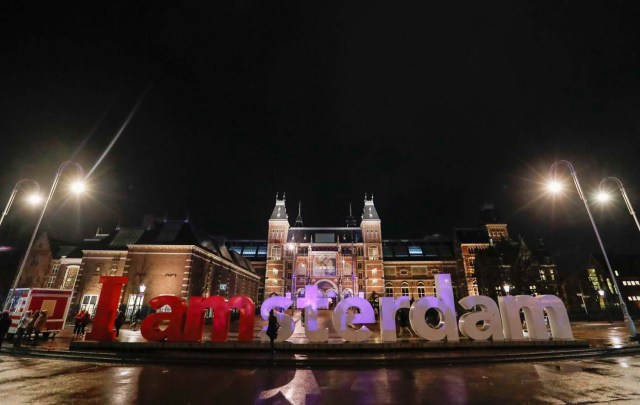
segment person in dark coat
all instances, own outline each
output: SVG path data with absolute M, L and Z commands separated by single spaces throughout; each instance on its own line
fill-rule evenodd
M 116 317 L 114 325 L 115 327 L 116 333 L 116 337 L 120 336 L 119 335 L 119 331 L 123 325 L 125 321 L 125 316 L 123 311 L 119 311 Z
M 80 334 L 81 329 L 82 319 L 85 313 L 85 310 L 80 310 L 76 315 L 74 318 L 74 328 L 73 335 L 75 336 Z
M 86 311 L 83 316 L 81 320 L 81 325 L 80 334 L 83 335 L 85 334 L 85 329 L 89 322 L 91 318 L 91 313 L 90 315 L 89 311 Z
M 11 325 L 11 320 L 9 316 L 9 312 L 8 311 L 4 311 L 0 316 L 0 349 L 1 347 L 3 342 L 6 334 L 8 331 Z
M 270 340 L 271 351 L 275 353 L 274 342 L 277 337 L 279 328 L 280 326 L 277 318 L 274 312 L 274 308 L 269 311 L 268 325 L 266 333 Z
M 413 337 L 413 333 L 411 331 L 409 327 L 410 325 L 409 316 L 410 310 L 407 308 L 401 308 L 399 311 L 399 320 L 400 328 L 399 337 L 402 337 L 404 334 L 404 332 L 408 332 L 410 337 Z

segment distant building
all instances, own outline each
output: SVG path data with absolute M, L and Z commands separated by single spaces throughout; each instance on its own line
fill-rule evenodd
M 618 254 L 609 256 L 610 263 L 620 290 L 621 295 L 624 300 L 629 312 L 636 315 L 640 314 L 640 255 L 634 254 Z M 599 254 L 593 254 L 589 258 L 586 274 L 589 284 L 587 288 L 591 296 L 598 302 L 598 306 L 603 310 L 607 310 L 616 309 L 615 315 L 621 314 L 618 301 L 613 283 L 603 255 Z
M 58 288 L 74 288 L 72 303 L 73 311 L 84 309 L 94 313 L 101 287 L 99 276 L 127 276 L 129 280 L 123 291 L 120 303 L 129 316 L 137 310 L 148 311 L 148 300 L 159 295 L 175 295 L 187 300 L 192 296 L 219 295 L 229 297 L 236 295 L 245 295 L 257 300 L 261 277 L 248 260 L 238 253 L 231 251 L 212 237 L 198 230 L 187 221 L 160 221 L 149 224 L 144 228 L 124 228 L 86 240 L 72 250 L 69 257 L 64 257 L 59 254 L 53 255 L 52 245 L 45 233 L 40 237 L 31 252 L 28 262 L 35 264 L 26 267 L 19 286 L 44 287 L 50 284 Z
M 236 239 L 222 241 L 199 230 L 187 221 L 171 221 L 146 218 L 142 227 L 117 229 L 109 234 L 100 232 L 76 246 L 52 240 L 44 233 L 35 243 L 20 285 L 75 289 L 72 308 L 94 311 L 100 289 L 99 276 L 127 276 L 129 280 L 119 301 L 129 316 L 140 308 L 146 311 L 149 298 L 167 294 L 182 297 L 218 295 L 224 296 L 247 295 L 259 305 L 268 297 L 278 295 L 294 298 L 304 296 L 306 285 L 317 285 L 320 302 L 331 307 L 347 297 L 358 296 L 368 298 L 375 307 L 380 296 L 417 298 L 436 294 L 434 278 L 435 274 L 451 274 L 455 298 L 478 294 L 503 295 L 501 289 L 507 282 L 512 286 L 514 294 L 547 293 L 557 289 L 556 268 L 542 245 L 530 250 L 522 240 L 511 241 L 506 224 L 499 222 L 493 206 L 487 205 L 482 209 L 482 225 L 475 228 L 456 229 L 452 239 L 436 236 L 419 239 L 383 239 L 381 219 L 374 204 L 373 196 L 365 196 L 360 222 L 355 219 L 350 206 L 344 226 L 304 227 L 300 203 L 295 223 L 291 224 L 288 217 L 285 197 L 277 196 L 267 227 L 267 240 Z M 496 262 L 478 274 L 477 255 L 499 251 L 498 247 L 517 248 L 518 257 L 535 260 L 535 275 L 527 269 L 527 278 L 515 277 L 519 270 L 515 262 Z

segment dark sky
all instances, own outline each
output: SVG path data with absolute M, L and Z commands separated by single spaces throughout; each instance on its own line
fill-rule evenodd
M 264 238 L 276 192 L 286 191 L 290 217 L 293 221 L 298 200 L 302 200 L 305 225 L 342 226 L 350 201 L 359 217 L 365 192 L 373 193 L 386 238 L 413 238 L 435 233 L 450 233 L 454 226 L 476 226 L 483 202 L 494 202 L 513 233 L 532 239 L 541 234 L 560 257 L 580 257 L 597 246 L 585 212 L 573 191 L 552 206 L 548 198 L 541 198 L 539 182 L 557 158 L 573 161 L 587 192 L 605 175 L 621 177 L 634 204 L 640 208 L 639 124 L 640 110 L 640 5 L 636 2 L 458 2 L 379 5 L 354 1 L 315 5 L 306 1 L 246 1 L 197 3 L 129 2 L 123 9 L 111 2 L 57 2 L 44 6 L 9 0 L 0 5 L 1 56 L 0 189 L 6 197 L 19 177 L 35 178 L 48 188 L 59 163 L 73 158 L 90 171 L 135 105 L 144 96 L 137 113 L 91 177 L 92 196 L 62 204 L 65 189 L 59 188 L 44 224 L 66 240 L 82 237 L 107 224 L 139 225 L 144 213 L 190 219 L 210 232 L 236 238 Z M 640 251 L 640 236 L 619 200 L 610 209 L 595 212 L 607 245 L 616 251 Z M 34 217 L 16 207 L 8 227 L 20 225 Z

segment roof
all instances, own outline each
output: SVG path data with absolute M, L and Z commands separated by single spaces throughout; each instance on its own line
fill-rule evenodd
M 182 220 L 164 221 L 156 222 L 154 227 L 148 229 L 132 228 L 123 228 L 117 230 L 105 238 L 85 240 L 79 248 L 81 258 L 81 250 L 126 250 L 129 245 L 194 245 L 256 274 L 252 264 L 242 257 L 237 257 L 230 253 L 226 246 L 216 238 L 197 228 L 189 222 Z
M 267 240 L 226 240 L 225 245 L 229 251 L 235 252 L 250 260 L 266 260 L 267 254 Z
M 490 242 L 489 236 L 487 230 L 484 228 L 458 228 L 454 230 L 456 240 L 461 244 L 469 244 L 484 243 L 489 244 Z
M 363 212 L 362 217 L 363 221 L 366 220 L 380 220 L 380 218 L 374 205 L 372 196 L 371 199 L 367 199 L 365 195 Z
M 271 215 L 270 220 L 287 220 L 288 218 L 286 211 L 285 201 L 284 197 L 280 200 L 276 194 L 276 202 L 274 208 L 274 209 Z
M 313 242 L 314 244 L 321 243 L 362 243 L 362 232 L 360 228 L 348 227 L 300 227 L 298 228 L 290 228 L 287 237 L 287 242 L 304 243 L 309 243 Z
M 640 255 L 636 254 L 610 254 L 608 257 L 613 271 L 617 271 L 620 276 L 629 277 L 638 277 L 640 274 Z M 602 254 L 593 254 L 592 257 L 601 267 L 604 271 L 608 271 L 606 267 L 606 263 Z
M 443 240 L 383 240 L 383 261 L 413 261 L 428 260 L 432 261 L 445 260 L 454 260 L 453 246 L 451 241 Z

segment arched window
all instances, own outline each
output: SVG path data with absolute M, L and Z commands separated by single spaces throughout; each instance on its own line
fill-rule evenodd
M 401 295 L 404 296 L 409 296 L 409 287 L 408 283 L 404 282 L 401 285 Z
M 426 290 L 424 284 L 425 283 L 419 282 L 418 285 L 417 290 L 418 288 L 418 297 L 420 298 L 426 296 Z
M 386 283 L 385 288 L 385 295 L 388 297 L 393 297 L 393 284 L 391 283 Z

